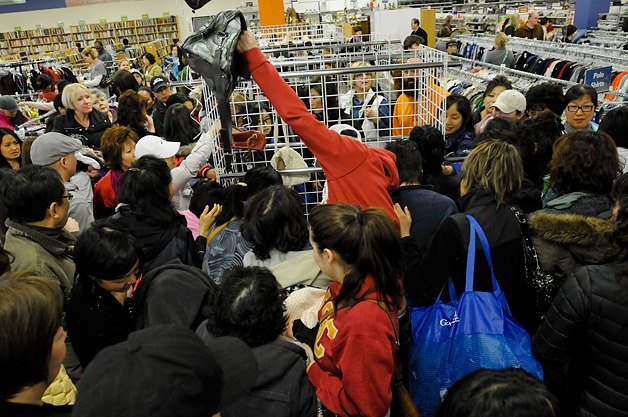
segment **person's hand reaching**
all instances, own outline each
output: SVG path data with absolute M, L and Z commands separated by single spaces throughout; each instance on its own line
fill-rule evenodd
M 236 51 L 241 54 L 251 49 L 259 47 L 255 37 L 254 33 L 248 30 L 244 30 L 241 34 L 239 39 L 236 45 Z

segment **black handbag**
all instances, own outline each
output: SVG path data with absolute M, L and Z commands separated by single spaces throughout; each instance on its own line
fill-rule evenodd
M 235 53 L 235 47 L 242 31 L 246 30 L 246 22 L 242 13 L 237 10 L 224 10 L 215 15 L 197 32 L 189 36 L 184 42 L 182 46 L 185 58 L 192 69 L 201 75 L 209 87 L 215 93 L 221 124 L 220 135 L 224 148 L 226 172 L 230 171 L 232 158 L 231 144 L 232 122 L 229 104 L 229 98 L 236 84 L 238 77 L 250 78 L 246 63 L 240 55 Z
M 530 236 L 528 221 L 524 213 L 514 206 L 510 206 L 511 211 L 513 212 L 520 225 L 524 255 L 524 262 L 527 282 L 534 290 L 536 294 L 536 309 L 537 315 L 541 318 L 544 316 L 551 303 L 554 296 L 560 285 L 552 274 L 542 270 L 537 253 Z

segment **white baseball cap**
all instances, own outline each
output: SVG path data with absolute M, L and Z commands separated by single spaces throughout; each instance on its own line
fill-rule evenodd
M 180 147 L 180 142 L 169 142 L 157 136 L 152 135 L 148 135 L 141 138 L 136 144 L 135 153 L 136 158 L 138 159 L 146 155 L 151 155 L 161 159 L 170 158 L 176 154 Z
M 524 95 L 518 91 L 510 89 L 502 92 L 497 98 L 491 107 L 495 107 L 504 113 L 510 113 L 514 111 L 518 111 L 522 113 L 526 111 L 527 102 Z

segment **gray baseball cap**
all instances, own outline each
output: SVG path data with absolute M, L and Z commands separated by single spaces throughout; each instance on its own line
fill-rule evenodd
M 73 138 L 63 134 L 55 132 L 50 132 L 42 135 L 35 139 L 31 147 L 30 153 L 33 164 L 45 166 L 52 164 L 61 158 L 71 153 L 76 153 L 83 147 L 82 143 L 79 139 Z

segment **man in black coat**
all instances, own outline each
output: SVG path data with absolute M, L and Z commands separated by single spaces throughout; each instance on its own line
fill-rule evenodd
M 423 40 L 423 45 L 427 46 L 428 42 L 428 36 L 425 30 L 424 30 L 420 27 L 420 23 L 419 19 L 415 18 L 413 18 L 411 22 L 411 25 L 412 31 L 411 35 L 415 35 L 421 37 Z

